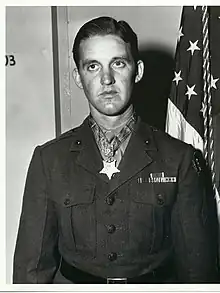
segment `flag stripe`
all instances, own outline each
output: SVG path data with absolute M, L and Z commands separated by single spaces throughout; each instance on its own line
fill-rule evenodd
M 178 108 L 171 100 L 172 99 L 168 99 L 167 111 L 166 126 L 166 132 L 170 134 L 172 136 L 192 145 L 196 148 L 201 149 L 199 150 L 203 151 L 203 140 L 199 133 L 193 127 L 185 118 L 184 116 Z

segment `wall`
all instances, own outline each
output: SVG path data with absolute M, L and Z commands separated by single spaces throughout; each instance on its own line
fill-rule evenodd
M 143 6 L 134 6 L 130 7 L 122 6 L 108 6 L 72 7 L 58 7 L 59 41 L 60 48 L 59 49 L 61 96 L 61 128 L 62 132 L 67 130 L 80 124 L 85 116 L 88 114 L 88 107 L 86 99 L 82 91 L 76 87 L 72 77 L 72 72 L 75 66 L 72 57 L 71 51 L 74 37 L 81 25 L 92 18 L 103 15 L 112 16 L 118 20 L 122 19 L 127 21 L 138 35 L 140 49 L 142 58 L 145 63 L 145 75 L 142 82 L 139 83 L 136 96 L 138 95 L 137 104 L 141 105 L 140 110 L 143 110 L 142 118 L 148 122 L 160 128 L 164 129 L 165 116 L 167 99 L 169 94 L 173 71 L 174 61 L 174 55 L 182 8 L 181 6 Z
M 7 283 L 11 283 L 12 263 L 15 243 L 17 232 L 24 186 L 27 169 L 35 146 L 55 137 L 54 101 L 53 88 L 52 44 L 51 21 L 51 7 L 6 7 L 6 55 L 14 55 L 16 64 L 14 66 L 6 65 L 6 163 L 6 235 Z

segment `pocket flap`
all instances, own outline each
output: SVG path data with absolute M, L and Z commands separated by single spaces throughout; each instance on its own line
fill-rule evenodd
M 74 189 L 75 190 L 71 192 L 67 192 L 62 198 L 62 204 L 64 207 L 68 207 L 76 205 L 91 204 L 94 200 L 94 185 L 88 185 L 84 186 L 80 186 Z
M 131 193 L 131 197 L 133 201 L 141 203 L 151 204 L 155 204 L 155 198 L 153 186 L 151 183 L 145 182 L 143 183 L 136 183 L 131 185 L 130 189 Z

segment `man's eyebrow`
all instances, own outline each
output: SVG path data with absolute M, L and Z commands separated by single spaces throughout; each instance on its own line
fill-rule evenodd
M 122 55 L 124 56 L 119 56 L 112 58 L 112 61 L 118 60 L 118 59 L 126 61 L 130 63 L 131 61 L 132 63 L 132 59 L 127 55 Z
M 132 59 L 127 55 L 119 55 L 121 56 L 116 56 L 111 59 L 110 63 L 111 63 L 117 60 L 123 60 L 129 63 L 133 62 L 132 61 Z M 82 62 L 82 66 L 84 69 L 86 65 L 87 67 L 89 64 L 96 63 L 100 64 L 100 62 L 98 60 L 94 59 L 88 59 L 90 58 L 83 60 Z

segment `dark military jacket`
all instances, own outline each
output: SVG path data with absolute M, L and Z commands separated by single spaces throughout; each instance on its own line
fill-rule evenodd
M 73 266 L 88 273 L 105 278 L 110 277 L 133 277 L 150 272 L 165 263 L 170 259 L 174 259 L 174 270 L 177 275 L 177 282 L 209 282 L 215 273 L 216 251 L 215 241 L 210 232 L 215 231 L 211 218 L 213 211 L 208 203 L 206 191 L 204 187 L 203 165 L 194 148 L 144 123 L 139 120 L 129 142 L 124 155 L 118 167 L 120 171 L 110 181 L 105 174 L 98 173 L 103 167 L 102 159 L 86 118 L 82 125 L 41 146 L 36 147 L 28 171 L 24 193 L 22 211 L 14 258 L 13 283 L 52 283 L 56 281 L 61 259 Z M 210 193 L 208 198 L 213 198 Z

